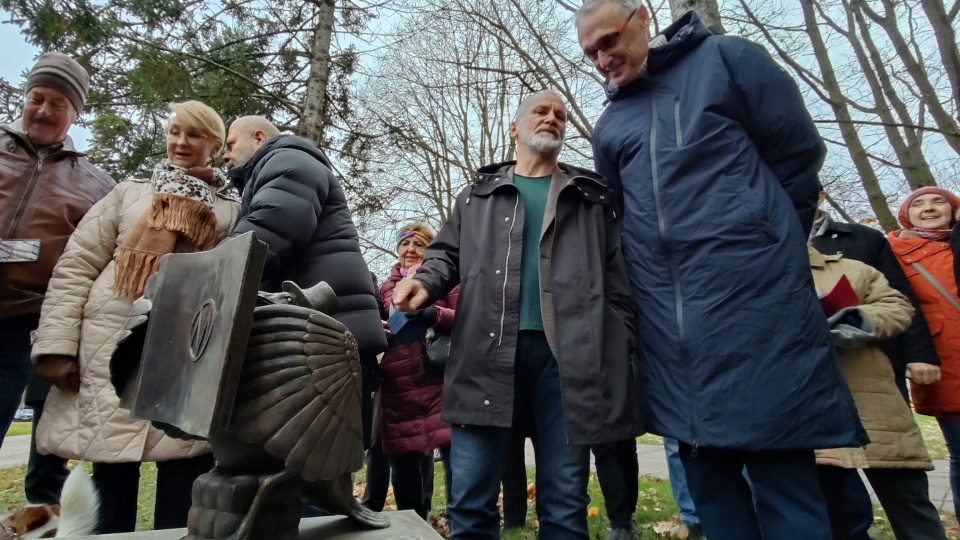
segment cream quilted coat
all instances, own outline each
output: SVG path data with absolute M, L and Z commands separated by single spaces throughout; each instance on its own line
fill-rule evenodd
M 892 365 L 880 348 L 873 343 L 859 349 L 839 349 L 841 370 L 854 398 L 861 421 L 872 441 L 864 447 L 820 450 L 816 451 L 818 464 L 852 468 L 905 468 L 933 470 L 933 464 L 926 450 L 919 427 L 914 420 L 909 407 L 896 387 Z M 906 298 L 890 286 L 881 272 L 861 262 L 843 258 L 839 255 L 827 256 L 810 247 L 809 252 L 817 294 L 823 295 L 832 290 L 842 276 L 846 276 L 858 296 L 862 314 L 875 327 L 876 341 L 886 340 L 903 332 L 910 324 L 914 310 Z
M 32 351 L 32 359 L 48 353 L 79 357 L 81 386 L 78 393 L 62 391 L 54 387 L 47 398 L 36 436 L 39 452 L 99 463 L 162 461 L 196 456 L 210 451 L 206 443 L 182 441 L 168 437 L 145 421 L 132 419 L 127 411 L 119 409 L 119 399 L 109 379 L 109 361 L 133 301 L 114 292 L 115 252 L 129 230 L 149 208 L 155 189 L 148 180 L 133 180 L 120 183 L 103 199 L 90 209 L 71 237 L 49 283 Z M 239 203 L 217 196 L 214 210 L 217 218 L 219 238 L 223 239 L 235 224 Z

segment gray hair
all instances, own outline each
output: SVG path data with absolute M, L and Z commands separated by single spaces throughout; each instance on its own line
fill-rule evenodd
M 544 89 L 530 95 L 523 99 L 519 105 L 512 122 L 517 122 L 529 113 L 537 99 L 545 95 L 552 95 L 558 98 L 564 105 L 566 108 L 566 103 L 561 95 L 556 91 L 549 89 Z
M 642 0 L 585 0 L 577 12 L 575 18 L 575 25 L 578 29 L 583 17 L 601 5 L 606 4 L 612 4 L 626 16 L 640 7 Z

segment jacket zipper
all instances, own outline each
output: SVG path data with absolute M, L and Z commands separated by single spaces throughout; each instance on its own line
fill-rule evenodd
M 38 156 L 37 164 L 32 177 L 22 197 L 18 204 L 17 210 L 15 214 L 9 230 L 6 235 L 6 238 L 11 239 L 26 208 L 26 203 L 31 197 L 37 183 L 42 167 L 44 159 L 43 157 Z
M 681 127 L 680 120 L 680 103 L 679 96 L 675 97 L 674 107 L 675 125 L 676 133 L 677 147 L 681 147 L 683 144 L 683 140 Z
M 515 225 L 517 212 L 520 200 L 520 193 L 517 189 L 513 216 L 508 234 L 507 243 L 507 250 L 504 269 L 504 277 L 502 291 L 502 299 L 501 314 L 500 329 L 498 339 L 498 346 L 502 346 L 502 338 L 505 321 L 506 289 L 508 281 L 509 263 L 512 245 L 512 232 Z
M 664 249 L 675 291 L 676 317 L 681 358 L 686 370 L 691 395 L 696 395 L 692 370 L 692 365 L 686 345 L 683 318 L 683 300 L 678 271 L 670 247 L 665 240 L 666 229 L 664 213 L 660 193 L 660 182 L 656 155 L 657 127 L 658 112 L 655 91 L 651 97 L 652 117 L 650 135 L 650 149 L 652 184 L 657 217 L 658 229 L 661 245 Z M 698 410 L 695 397 L 690 399 L 692 418 L 692 454 L 695 458 L 698 454 L 699 439 Z M 679 112 L 679 99 L 675 103 L 675 111 Z M 679 122 L 677 128 L 679 136 Z

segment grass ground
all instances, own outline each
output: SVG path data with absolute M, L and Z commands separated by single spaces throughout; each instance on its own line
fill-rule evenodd
M 676 519 L 677 509 L 672 498 L 669 483 L 658 478 L 641 476 L 639 480 L 639 499 L 634 521 L 637 525 L 635 538 L 639 540 L 651 540 L 661 538 L 676 538 L 669 535 L 677 523 Z M 156 476 L 156 468 L 152 463 L 142 466 L 137 531 L 151 530 Z M 0 509 L 15 508 L 23 504 L 23 478 L 25 466 L 0 470 Z M 590 498 L 588 525 L 591 539 L 605 539 L 609 526 L 604 503 L 595 475 L 591 475 L 588 491 Z M 435 490 L 430 521 L 441 533 L 447 525 L 443 510 L 444 500 L 444 480 L 441 466 L 437 467 L 435 474 Z M 535 499 L 529 499 L 527 521 L 525 528 L 504 532 L 500 537 L 505 540 L 532 540 L 536 538 Z M 876 540 L 895 540 L 881 509 L 875 508 L 875 524 L 870 532 Z M 945 523 L 951 531 L 949 538 L 957 538 L 956 520 L 951 516 L 944 516 Z M 356 493 L 362 495 L 364 475 L 362 470 L 358 475 Z M 388 510 L 394 508 L 392 494 L 388 498 Z M 527 473 L 531 479 L 535 474 L 531 468 Z
M 640 495 L 634 521 L 637 525 L 635 539 L 644 539 L 671 538 L 670 533 L 676 525 L 677 509 L 671 494 L 669 483 L 655 477 L 641 476 L 639 480 Z M 151 530 L 156 480 L 156 466 L 151 463 L 142 465 L 137 530 Z M 0 470 L 0 512 L 23 505 L 23 479 L 26 467 L 22 466 Z M 605 539 L 609 526 L 604 503 L 595 475 L 591 475 L 588 491 L 591 499 L 588 522 L 591 539 Z M 946 448 L 935 419 L 918 415 L 916 419 L 921 428 L 929 452 L 934 459 L 947 459 Z M 429 518 L 436 529 L 443 531 L 447 523 L 442 509 L 444 505 L 444 482 L 442 468 L 438 466 L 435 473 L 435 487 L 432 511 Z M 505 540 L 531 540 L 536 538 L 535 499 L 529 499 L 527 523 L 523 529 L 504 532 L 501 537 Z M 894 540 L 883 509 L 875 507 L 875 522 L 870 534 L 877 540 Z M 955 539 L 960 537 L 956 520 L 951 514 L 943 517 L 948 530 L 948 538 Z M 30 423 L 19 423 L 12 426 L 7 436 L 26 434 L 30 431 Z M 639 437 L 638 442 L 645 444 L 662 444 L 661 438 L 651 435 Z M 365 478 L 364 471 L 359 471 L 357 478 L 356 494 L 362 494 Z M 393 508 L 392 494 L 388 499 L 388 508 Z M 528 471 L 528 478 L 535 477 L 532 469 Z
M 32 422 L 13 422 L 5 435 L 7 437 L 19 435 L 23 435 L 31 433 L 32 427 Z

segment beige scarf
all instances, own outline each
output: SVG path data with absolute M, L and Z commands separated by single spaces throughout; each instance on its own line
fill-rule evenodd
M 156 190 L 149 209 L 130 230 L 114 258 L 116 263 L 115 290 L 128 297 L 137 298 L 142 295 L 148 278 L 158 270 L 161 256 L 174 252 L 180 239 L 187 241 L 180 244 L 180 251 L 189 252 L 205 251 L 214 247 L 217 240 L 217 220 L 213 210 L 216 191 L 226 186 L 226 177 L 218 170 L 206 167 L 186 169 L 172 165 L 164 159 L 154 170 L 151 180 Z

